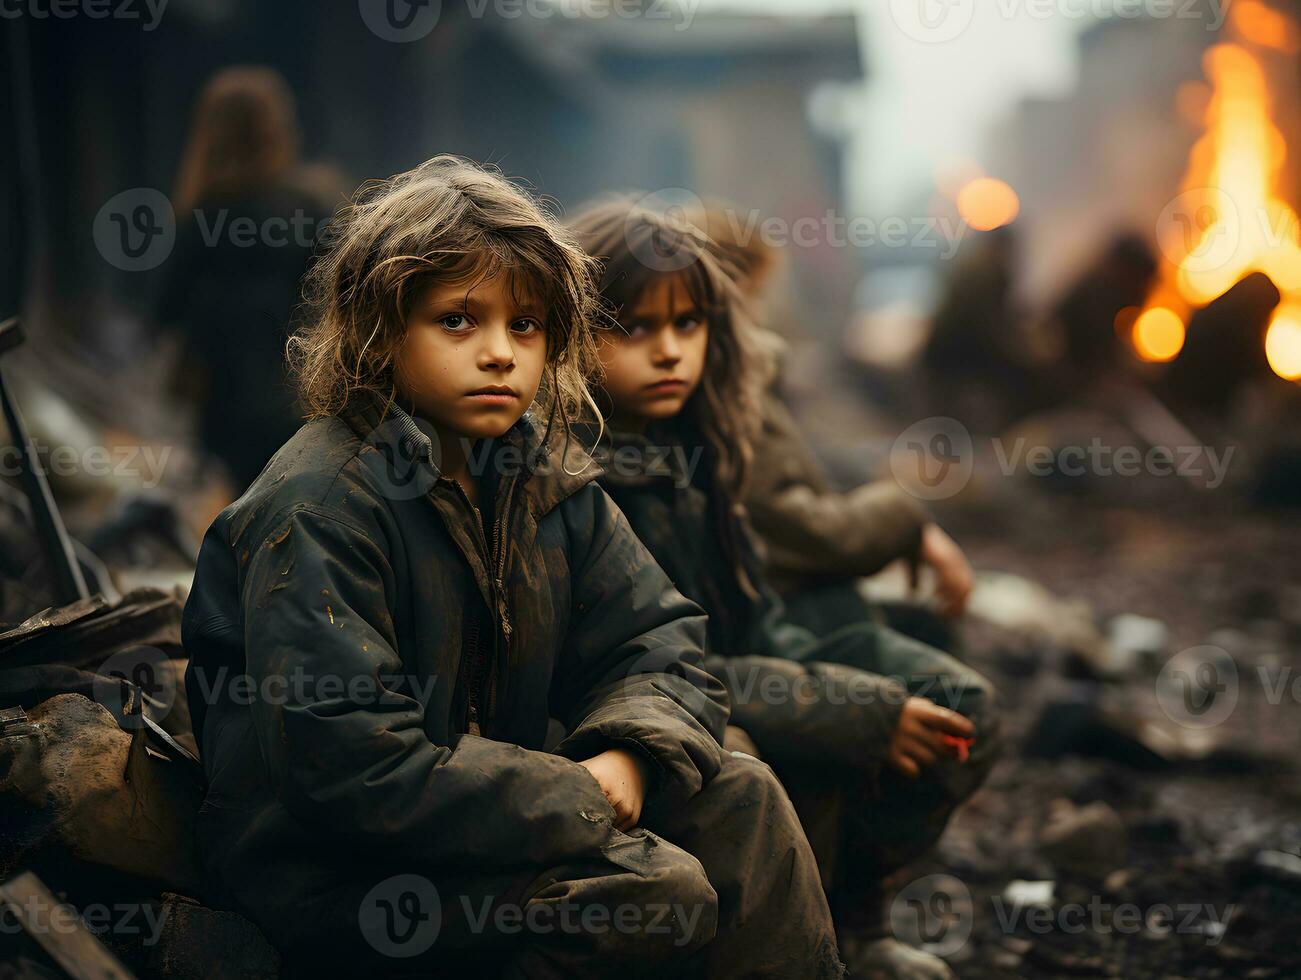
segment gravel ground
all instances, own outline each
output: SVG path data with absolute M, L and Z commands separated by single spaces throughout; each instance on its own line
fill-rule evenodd
M 1253 512 L 1228 497 L 1163 490 L 1124 503 L 1021 487 L 944 518 L 979 569 L 1009 571 L 1038 582 L 1060 596 L 1087 600 L 1100 627 L 1123 612 L 1159 619 L 1170 628 L 1167 648 L 1119 677 L 1099 682 L 1050 645 L 975 621 L 962 627 L 967 658 L 999 683 L 1005 706 L 1008 749 L 985 787 L 956 815 L 933 861 L 900 875 L 894 922 L 948 958 L 961 977 L 1301 978 L 1301 786 L 1294 761 L 1301 731 L 1301 525 L 1298 514 Z M 1219 692 L 1212 725 L 1174 725 L 1158 692 L 1168 658 L 1210 644 L 1230 653 L 1237 683 Z M 1163 758 L 1145 752 L 1109 724 L 1072 730 L 1071 704 L 1102 704 L 1122 728 L 1153 718 L 1197 750 Z M 1028 888 L 1015 882 L 1052 882 Z

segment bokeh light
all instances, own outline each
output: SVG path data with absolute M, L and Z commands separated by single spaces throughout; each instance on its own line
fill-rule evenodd
M 1135 350 L 1142 359 L 1153 362 L 1162 362 L 1172 360 L 1183 347 L 1186 331 L 1183 321 L 1175 312 L 1162 306 L 1145 310 L 1134 323 L 1133 340 Z
M 966 183 L 958 193 L 956 201 L 959 213 L 966 224 L 975 230 L 988 231 L 1008 224 L 1016 218 L 1020 209 L 1020 201 L 1012 187 L 1002 180 L 989 177 L 981 177 Z

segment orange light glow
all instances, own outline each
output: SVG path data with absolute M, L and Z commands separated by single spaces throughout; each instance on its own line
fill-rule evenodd
M 1266 356 L 1271 369 L 1280 377 L 1290 381 L 1301 380 L 1301 306 L 1289 305 L 1281 308 L 1274 314 L 1267 331 L 1265 341 Z
M 1202 61 L 1210 90 L 1203 108 L 1200 88 L 1180 89 L 1177 106 L 1186 118 L 1201 116 L 1205 129 L 1191 151 L 1179 194 L 1167 205 L 1158 222 L 1158 243 L 1162 259 L 1158 276 L 1130 335 L 1136 354 L 1146 361 L 1170 361 L 1182 348 L 1189 311 L 1214 301 L 1252 271 L 1264 272 L 1295 309 L 1301 309 L 1301 221 L 1283 198 L 1287 146 L 1272 114 L 1275 108 L 1264 68 L 1255 49 L 1300 50 L 1297 23 L 1258 0 L 1236 0 L 1231 11 L 1230 32 L 1234 40 L 1209 47 Z M 1282 326 L 1274 343 L 1279 352 L 1292 351 L 1291 330 Z M 1279 353 L 1280 363 L 1291 364 L 1287 354 Z M 1280 321 L 1301 324 L 1301 318 Z
M 991 177 L 981 177 L 966 183 L 957 194 L 956 203 L 960 215 L 967 225 L 976 231 L 989 231 L 1008 224 L 1016 218 L 1020 209 L 1018 194 L 1005 182 Z
M 1174 311 L 1163 307 L 1154 307 L 1143 312 L 1134 322 L 1132 340 L 1136 351 L 1143 360 L 1154 362 L 1165 362 L 1173 359 L 1182 349 L 1186 333 L 1184 322 Z
M 1211 96 L 1210 87 L 1203 81 L 1188 81 L 1179 85 L 1176 94 L 1176 109 L 1181 117 L 1191 124 L 1199 127 L 1203 125 Z
M 1259 0 L 1235 0 L 1229 11 L 1231 26 L 1245 41 L 1289 54 L 1295 54 L 1301 47 L 1296 26 L 1287 16 L 1271 8 Z
M 1113 321 L 1113 326 L 1118 337 L 1128 340 L 1132 336 L 1135 323 L 1142 310 L 1136 306 L 1127 306 L 1118 311 Z

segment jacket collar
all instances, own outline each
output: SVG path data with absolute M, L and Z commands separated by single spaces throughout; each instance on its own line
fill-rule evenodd
M 683 448 L 676 440 L 611 428 L 607 426 L 600 441 L 593 450 L 593 455 L 602 468 L 602 482 L 612 486 L 634 488 L 669 483 L 678 488 L 688 486 L 691 482 Z
M 481 465 L 498 465 L 504 474 L 519 473 L 523 490 L 535 514 L 540 517 L 599 476 L 601 470 L 584 446 L 578 429 L 567 435 L 562 425 L 549 432 L 530 409 L 479 458 Z M 371 391 L 358 391 L 350 399 L 339 415 L 363 441 L 393 457 L 399 457 L 408 464 L 428 465 L 435 479 L 441 476 L 435 438 L 427 427 L 395 403 Z

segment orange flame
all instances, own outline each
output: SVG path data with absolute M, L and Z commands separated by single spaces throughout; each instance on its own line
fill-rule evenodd
M 1157 241 L 1164 259 L 1158 281 L 1133 325 L 1130 339 L 1140 359 L 1167 362 L 1182 350 L 1190 309 L 1210 303 L 1253 270 L 1265 273 L 1285 297 L 1270 323 L 1266 343 L 1271 365 L 1280 376 L 1291 379 L 1301 375 L 1284 351 L 1296 352 L 1293 335 L 1301 302 L 1301 229 L 1296 212 L 1280 197 L 1280 176 L 1286 156 L 1285 140 L 1271 118 L 1272 100 L 1262 63 L 1247 45 L 1287 51 L 1298 41 L 1296 24 L 1257 0 L 1238 0 L 1230 26 L 1242 43 L 1224 42 L 1209 48 L 1204 57 L 1204 68 L 1211 88 L 1204 112 L 1205 131 L 1193 147 L 1178 197 L 1162 212 Z M 1185 113 L 1197 103 L 1190 88 L 1180 99 Z

